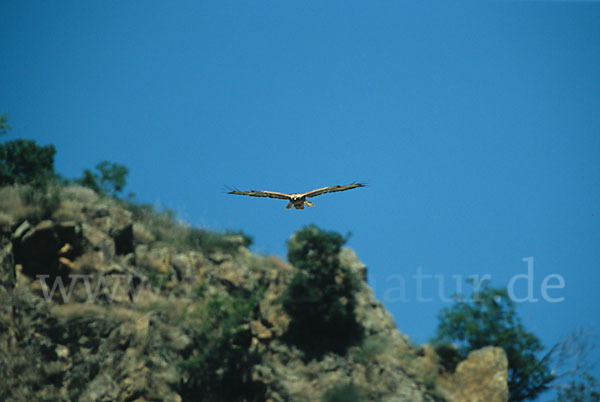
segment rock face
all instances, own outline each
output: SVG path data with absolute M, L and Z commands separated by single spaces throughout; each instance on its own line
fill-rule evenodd
M 6 210 L 0 224 L 0 395 L 8 400 L 165 400 L 224 400 L 190 392 L 190 372 L 181 368 L 196 357 L 213 355 L 206 347 L 216 342 L 201 332 L 215 316 L 206 315 L 209 309 L 221 306 L 215 323 L 225 325 L 239 306 L 226 306 L 227 295 L 240 295 L 245 301 L 261 289 L 256 309 L 228 344 L 218 346 L 250 353 L 253 359 L 238 361 L 249 366 L 248 378 L 254 385 L 251 393 L 237 399 L 264 401 L 317 401 L 332 393 L 353 392 L 366 401 L 503 401 L 507 399 L 507 365 L 503 350 L 488 347 L 472 353 L 452 374 L 444 373 L 432 348 L 412 345 L 397 329 L 393 319 L 366 284 L 366 268 L 350 248 L 340 252 L 340 261 L 363 280 L 357 296 L 356 315 L 366 331 L 363 343 L 350 347 L 345 355 L 330 353 L 317 360 L 307 360 L 301 351 L 282 340 L 291 319 L 283 313 L 279 299 L 297 270 L 279 258 L 249 253 L 239 236 L 220 236 L 176 225 L 171 218 L 113 200 L 100 198 L 82 187 L 68 187 L 61 190 L 61 206 L 45 221 Z M 3 188 L 0 195 L 16 198 L 17 189 Z M 209 377 L 223 373 L 205 373 Z
M 68 268 L 70 261 L 83 252 L 84 248 L 81 226 L 74 222 L 62 222 L 56 223 L 50 220 L 44 220 L 33 226 L 26 220 L 18 226 L 12 237 L 14 249 L 15 262 L 22 265 L 24 273 L 34 277 L 38 275 L 47 275 L 53 277 L 66 272 L 64 268 Z
M 501 348 L 490 346 L 471 352 L 466 360 L 459 363 L 456 369 L 455 373 L 439 380 L 441 392 L 447 399 L 474 402 L 501 401 L 508 401 L 508 395 L 507 381 L 508 377 L 508 364 L 506 356 L 504 352 Z

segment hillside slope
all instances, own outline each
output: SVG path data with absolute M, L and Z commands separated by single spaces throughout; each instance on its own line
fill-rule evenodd
M 297 269 L 279 258 L 250 253 L 243 235 L 225 235 L 184 226 L 167 213 L 158 214 L 146 207 L 98 196 L 93 191 L 80 187 L 54 188 L 41 195 L 26 187 L 5 187 L 0 190 L 0 393 L 5 400 L 163 400 L 167 401 L 198 400 L 314 401 L 323 400 L 407 401 L 499 401 L 507 399 L 507 363 L 502 349 L 486 348 L 472 353 L 453 373 L 445 373 L 433 348 L 414 346 L 397 329 L 393 319 L 366 284 L 366 268 L 351 249 L 344 248 L 339 256 L 340 262 L 363 279 L 356 297 L 356 315 L 364 330 L 364 339 L 342 355 L 331 353 L 312 359 L 284 339 L 290 320 L 278 302 Z

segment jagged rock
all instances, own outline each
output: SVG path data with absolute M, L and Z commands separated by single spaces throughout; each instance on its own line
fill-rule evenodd
M 81 226 L 74 222 L 66 222 L 56 223 L 50 220 L 44 220 L 33 227 L 26 221 L 21 224 L 12 235 L 12 240 L 14 247 L 15 262 L 22 265 L 24 273 L 33 277 L 40 275 L 56 276 L 62 273 L 64 268 L 73 268 L 72 259 L 81 254 L 84 248 L 82 239 Z
M 92 252 L 96 252 L 103 261 L 111 262 L 115 255 L 115 244 L 113 240 L 109 235 L 102 231 L 87 223 L 83 223 L 82 228 L 83 236 Z
M 82 231 L 81 227 L 78 223 L 70 221 L 60 222 L 54 225 L 54 230 L 55 230 L 60 243 L 62 243 L 62 247 L 68 246 L 67 248 L 61 251 L 61 255 L 67 258 L 72 259 L 82 254 L 84 249 Z
M 13 239 L 19 239 L 31 228 L 31 224 L 26 220 L 25 220 L 16 228 L 13 234 Z
M 34 227 L 30 228 L 21 236 L 15 236 L 14 249 L 15 259 L 16 263 L 21 264 L 25 273 L 33 277 L 40 275 L 47 275 L 54 276 L 58 274 L 58 257 L 57 253 L 62 245 L 58 236 L 54 228 L 54 223 L 49 220 L 41 222 Z
M 229 290 L 244 288 L 245 284 L 248 284 L 250 279 L 251 273 L 246 268 L 234 263 L 230 261 L 223 262 L 213 269 L 213 274 L 216 282 L 224 286 Z
M 150 272 L 161 275 L 165 275 L 169 276 L 173 271 L 171 267 L 171 251 L 168 247 L 154 248 L 150 248 L 146 245 L 140 245 L 135 248 L 135 256 L 136 266 L 143 267 Z
M 250 318 L 240 325 L 231 346 L 237 352 L 247 348 L 259 357 L 245 374 L 259 385 L 260 392 L 247 400 L 286 401 L 316 401 L 337 385 L 351 383 L 370 400 L 381 401 L 488 400 L 506 400 L 506 359 L 494 349 L 475 352 L 459 365 L 455 373 L 438 375 L 441 370 L 434 350 L 427 346 L 415 347 L 397 329 L 393 318 L 376 298 L 366 282 L 367 268 L 350 248 L 343 249 L 339 256 L 341 263 L 363 279 L 356 297 L 356 316 L 365 329 L 365 340 L 349 348 L 347 355 L 327 354 L 313 361 L 283 338 L 291 319 L 282 309 L 280 299 L 297 270 L 279 257 L 254 255 L 244 247 L 241 236 L 231 236 L 223 249 L 190 249 L 190 244 L 180 244 L 190 230 L 149 216 L 135 222 L 119 201 L 99 197 L 88 189 L 68 186 L 61 195 L 68 198 L 51 220 L 31 223 L 9 211 L 1 224 L 0 248 L 0 395 L 8 400 L 153 400 L 180 401 L 191 394 L 181 389 L 189 378 L 180 368 L 181 362 L 194 356 L 201 356 L 207 340 L 205 315 L 208 310 L 229 322 L 247 307 L 219 303 L 234 297 L 247 298 L 260 290 L 261 297 Z M 46 298 L 55 283 L 48 279 L 45 284 L 34 276 L 40 273 L 59 274 L 64 288 L 55 287 L 53 299 Z M 218 327 L 212 337 L 221 335 Z
M 470 353 L 467 359 L 458 364 L 455 373 L 438 381 L 438 386 L 443 396 L 450 401 L 480 402 L 499 401 L 508 401 L 508 388 L 507 384 L 508 372 L 508 364 L 505 352 L 501 348 L 489 346 Z

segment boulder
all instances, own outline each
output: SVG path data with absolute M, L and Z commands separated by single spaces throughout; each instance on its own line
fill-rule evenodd
M 438 390 L 448 401 L 481 402 L 508 401 L 508 363 L 505 352 L 499 347 L 488 346 L 471 352 L 465 360 L 459 363 L 454 373 L 449 376 L 438 378 Z
M 115 244 L 112 238 L 102 231 L 91 225 L 86 223 L 82 224 L 82 231 L 86 246 L 90 251 L 98 254 L 103 261 L 112 261 L 115 255 Z
M 32 227 L 27 221 L 18 226 L 12 236 L 15 263 L 23 265 L 23 273 L 33 277 L 39 275 L 48 275 L 53 276 L 60 275 L 63 268 L 68 268 L 71 264 L 65 264 L 64 261 L 71 261 L 83 252 L 84 248 L 81 227 L 74 222 L 55 223 L 51 220 L 45 220 Z

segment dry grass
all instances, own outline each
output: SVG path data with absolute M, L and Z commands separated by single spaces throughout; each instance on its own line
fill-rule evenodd
M 82 210 L 82 204 L 76 201 L 68 200 L 63 200 L 60 205 L 57 211 L 53 212 L 53 218 L 59 221 L 76 221 L 80 222 L 85 220 L 85 216 Z
M 6 186 L 1 188 L 0 189 L 0 209 L 8 216 L 12 217 L 13 220 L 18 220 L 28 214 L 32 211 L 32 207 L 24 204 L 21 195 L 20 187 Z
M 35 191 L 30 186 L 24 185 L 16 185 L 14 186 L 7 186 L 0 188 L 0 210 L 10 218 L 7 219 L 11 225 L 27 219 L 34 220 L 41 214 L 41 207 L 32 202 L 26 202 L 27 198 Z
M 67 200 L 75 201 L 83 203 L 92 203 L 96 202 L 99 198 L 98 194 L 89 188 L 80 186 L 73 185 L 75 186 L 70 186 L 62 188 L 62 199 Z

